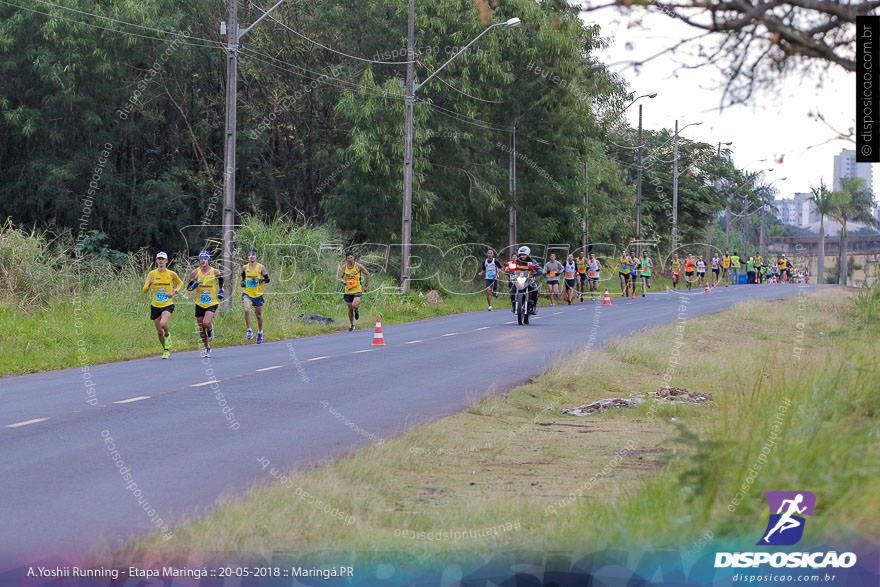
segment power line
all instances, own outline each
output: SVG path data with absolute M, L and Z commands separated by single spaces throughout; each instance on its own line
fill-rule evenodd
M 151 40 L 155 40 L 168 43 L 175 42 L 184 45 L 200 47 L 217 48 L 223 47 L 219 44 L 202 44 L 157 37 L 139 34 L 128 31 L 106 27 L 86 22 L 60 16 L 23 6 L 4 0 L 0 0 L 0 4 L 6 5 L 30 12 L 42 15 L 54 19 L 81 25 L 101 30 L 118 33 L 134 37 Z M 161 31 L 170 34 L 175 34 L 168 31 Z M 214 43 L 218 43 L 215 41 L 205 40 Z
M 251 4 L 266 15 L 272 20 L 290 32 L 307 41 L 327 51 L 343 56 L 347 58 L 369 63 L 388 65 L 404 65 L 410 63 L 410 61 L 382 61 L 369 59 L 356 56 L 339 51 L 312 39 L 293 29 L 273 16 L 272 14 L 267 14 L 265 10 L 252 1 Z
M 65 6 L 52 3 L 45 0 L 31 0 L 42 4 L 84 15 L 93 17 L 132 27 L 181 37 L 196 40 L 212 43 L 223 46 L 223 43 L 214 40 L 197 37 L 174 31 L 168 31 L 152 27 L 141 25 L 120 20 L 110 17 L 96 14 Z
M 403 101 L 403 96 L 399 97 L 389 93 L 380 91 L 373 88 L 356 83 L 331 77 L 324 73 L 316 72 L 276 58 L 270 55 L 250 49 L 242 48 L 238 52 L 257 61 L 286 72 L 302 77 L 311 81 L 315 81 L 342 89 L 351 91 L 356 90 L 363 90 L 370 94 L 389 99 L 393 99 Z M 319 77 L 312 77 L 300 71 L 307 72 Z

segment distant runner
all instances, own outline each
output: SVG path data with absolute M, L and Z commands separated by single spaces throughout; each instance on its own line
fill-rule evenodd
M 355 256 L 351 250 L 346 253 L 346 262 L 341 271 L 339 277 L 340 282 L 344 284 L 344 293 L 343 297 L 345 302 L 348 306 L 349 328 L 349 333 L 355 329 L 354 322 L 359 319 L 359 304 L 362 293 L 367 291 L 370 275 L 363 265 L 355 261 Z M 363 274 L 363 282 L 360 280 Z
M 672 261 L 670 263 L 670 268 L 672 276 L 673 289 L 676 289 L 678 284 L 680 280 L 681 272 L 681 268 L 682 264 L 678 256 L 678 253 L 674 253 Z
M 558 287 L 560 275 L 564 272 L 564 267 L 560 262 L 556 260 L 556 254 L 551 252 L 548 263 L 544 267 L 544 273 L 547 277 L 547 281 L 550 303 L 550 307 L 554 307 L 555 305 L 554 301 L 559 297 L 559 289 Z
M 575 260 L 577 271 L 577 276 L 578 296 L 581 301 L 583 300 L 584 286 L 587 280 L 587 260 L 585 256 L 585 252 L 582 250 L 578 252 L 578 256 Z
M 706 265 L 703 259 L 703 255 L 700 255 L 698 261 L 697 259 L 696 267 L 698 279 L 698 287 L 702 287 L 703 283 L 705 279 L 706 271 Z
M 168 257 L 164 251 L 156 254 L 156 261 L 157 268 L 150 271 L 147 276 L 142 291 L 146 292 L 150 290 L 151 305 L 150 312 L 150 317 L 156 327 L 158 339 L 163 349 L 162 359 L 170 358 L 171 342 L 170 332 L 168 324 L 171 314 L 174 310 L 173 298 L 183 286 L 182 281 L 176 273 L 166 268 Z
M 257 251 L 253 249 L 248 252 L 248 263 L 242 267 L 241 275 L 242 299 L 247 330 L 246 339 L 250 341 L 253 337 L 253 331 L 251 327 L 250 312 L 252 305 L 258 321 L 258 328 L 256 344 L 261 344 L 263 340 L 263 326 L 262 307 L 264 303 L 263 294 L 263 283 L 269 283 L 270 279 L 266 267 L 257 261 Z
M 717 252 L 716 252 L 713 257 L 711 261 L 712 279 L 712 287 L 718 286 L 719 281 L 719 276 L 720 266 L 721 262 Z
M 688 256 L 685 262 L 685 273 L 687 288 L 690 291 L 692 287 L 693 280 L 695 267 L 695 262 L 692 254 L 688 254 Z
M 599 299 L 598 283 L 602 266 L 594 253 L 591 253 L 589 262 L 588 263 L 588 276 L 591 299 Z
M 730 278 L 729 275 L 731 264 L 731 257 L 729 253 L 729 250 L 725 250 L 725 254 L 722 258 L 722 275 L 721 280 L 725 283 L 725 287 L 729 287 L 729 282 Z
M 622 297 L 628 297 L 629 295 L 630 278 L 631 272 L 634 269 L 632 260 L 629 255 L 627 250 L 624 250 L 617 265 L 619 275 Z
M 497 289 L 499 273 L 504 269 L 499 260 L 495 257 L 495 253 L 493 249 L 488 249 L 486 254 L 487 256 L 483 263 L 484 267 L 482 271 L 478 275 L 485 276 L 486 298 L 487 299 L 488 311 L 492 311 L 492 296 L 498 297 Z
M 199 256 L 199 268 L 191 272 L 190 279 L 187 289 L 196 291 L 195 314 L 201 338 L 205 346 L 203 357 L 210 357 L 211 351 L 210 343 L 214 338 L 213 317 L 219 305 L 219 301 L 223 301 L 223 286 L 224 280 L 217 270 L 210 266 L 210 254 L 206 251 L 200 251 Z
M 576 284 L 576 263 L 573 254 L 569 253 L 564 267 L 564 280 L 566 291 L 566 299 L 569 306 L 572 302 L 572 298 Z
M 642 297 L 646 297 L 646 288 L 651 289 L 650 281 L 653 264 L 646 250 L 642 252 L 642 256 L 640 270 L 640 275 L 642 286 Z
M 735 251 L 731 257 L 730 272 L 730 277 L 733 284 L 738 284 L 738 278 L 739 270 L 741 266 L 741 262 L 740 258 Z

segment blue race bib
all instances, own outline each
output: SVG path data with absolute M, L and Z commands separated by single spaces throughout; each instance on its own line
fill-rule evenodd
M 250 288 L 254 288 L 257 287 L 257 282 L 255 279 L 251 278 L 247 278 L 246 283 L 246 287 Z
M 200 303 L 203 304 L 211 304 L 212 300 L 212 295 L 210 294 L 200 294 Z
M 158 292 L 157 290 L 155 297 L 155 301 L 158 302 L 164 302 L 168 301 L 169 297 L 168 293 L 166 292 Z

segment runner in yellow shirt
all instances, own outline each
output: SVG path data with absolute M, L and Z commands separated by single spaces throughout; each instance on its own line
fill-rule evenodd
M 722 273 L 721 280 L 725 283 L 725 287 L 729 287 L 729 273 L 732 259 L 730 255 L 729 250 L 726 249 L 721 261 L 722 269 Z
M 345 302 L 348 306 L 348 315 L 350 324 L 349 329 L 349 333 L 355 329 L 354 323 L 359 317 L 359 308 L 360 298 L 363 293 L 367 291 L 370 277 L 370 273 L 366 270 L 364 266 L 356 262 L 354 254 L 351 250 L 346 253 L 346 263 L 342 268 L 339 275 L 339 280 L 344 286 L 344 293 L 343 297 Z
M 174 308 L 173 298 L 184 285 L 176 272 L 167 269 L 168 256 L 164 251 L 156 254 L 156 261 L 157 268 L 150 271 L 147 276 L 142 290 L 145 292 L 150 291 L 151 304 L 150 316 L 156 328 L 159 341 L 163 349 L 162 359 L 170 358 L 171 341 L 170 332 L 168 324 Z
M 263 340 L 263 326 L 262 307 L 264 303 L 263 294 L 263 283 L 269 283 L 270 279 L 266 267 L 257 261 L 257 250 L 251 249 L 248 254 L 248 263 L 242 267 L 241 275 L 242 299 L 247 330 L 246 339 L 250 341 L 253 337 L 253 331 L 251 327 L 250 312 L 252 305 L 258 321 L 258 330 L 255 344 L 261 344 Z
M 199 267 L 191 272 L 187 290 L 196 291 L 195 314 L 201 338 L 205 346 L 203 357 L 210 358 L 211 350 L 210 342 L 214 339 L 213 319 L 220 302 L 224 299 L 223 284 L 224 280 L 217 270 L 210 266 L 210 254 L 206 251 L 200 251 L 199 256 Z
M 585 252 L 581 249 L 575 259 L 575 263 L 577 271 L 577 278 L 578 296 L 581 301 L 583 301 L 584 286 L 587 281 L 587 268 L 588 262 L 585 256 Z
M 677 253 L 674 253 L 672 261 L 670 263 L 670 267 L 672 275 L 673 285 L 673 289 L 676 289 L 678 284 L 680 280 L 682 263 L 679 258 Z

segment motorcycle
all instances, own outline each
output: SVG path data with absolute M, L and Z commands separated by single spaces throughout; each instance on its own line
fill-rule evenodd
M 508 270 L 512 277 L 510 284 L 511 291 L 514 293 L 514 312 L 517 317 L 517 323 L 520 325 L 528 325 L 530 315 L 534 309 L 531 299 L 531 292 L 536 291 L 538 287 L 533 275 L 536 268 L 535 264 L 529 264 L 529 270 L 524 270 L 518 269 L 515 262 L 508 263 Z

